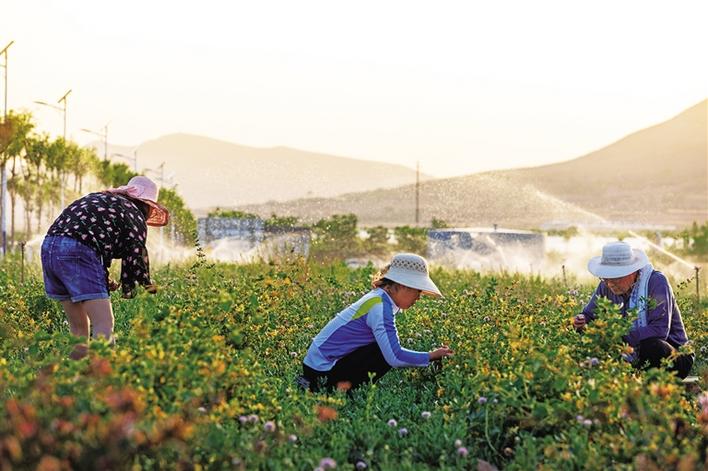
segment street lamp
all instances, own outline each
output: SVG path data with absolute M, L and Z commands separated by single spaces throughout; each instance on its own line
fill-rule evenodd
M 137 149 L 132 150 L 133 155 L 132 157 L 124 154 L 118 153 L 112 153 L 111 156 L 114 157 L 119 157 L 133 162 L 133 169 L 135 173 L 138 173 L 137 154 Z
M 107 123 L 103 128 L 103 133 L 84 128 L 81 129 L 81 131 L 96 135 L 102 138 L 103 139 L 104 149 L 104 160 L 107 160 L 108 156 L 107 146 L 108 128 L 109 123 Z
M 56 103 L 63 103 L 62 107 L 42 101 L 35 101 L 34 103 L 49 107 L 63 112 L 63 137 L 65 141 L 66 139 L 67 115 L 67 97 L 72 91 L 70 88 Z
M 7 232 L 6 228 L 7 224 L 7 214 L 6 216 L 8 206 L 7 201 L 7 179 L 4 159 L 1 164 L 0 175 L 0 228 L 2 235 L 2 255 L 6 255 L 7 245 Z M 8 59 L 8 50 L 15 41 L 10 41 L 10 43 L 6 45 L 0 53 L 4 58 L 4 113 L 3 124 L 7 124 L 8 105 L 7 107 Z

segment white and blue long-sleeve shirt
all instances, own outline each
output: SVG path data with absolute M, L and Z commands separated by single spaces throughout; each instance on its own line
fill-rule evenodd
M 360 347 L 377 342 L 387 363 L 393 367 L 421 367 L 429 365 L 429 356 L 427 352 L 419 352 L 406 349 L 400 345 L 394 317 L 400 310 L 386 292 L 379 288 L 371 291 L 336 315 L 318 334 L 314 339 L 308 350 L 304 363 L 315 370 L 325 372 L 331 370 L 338 360 Z

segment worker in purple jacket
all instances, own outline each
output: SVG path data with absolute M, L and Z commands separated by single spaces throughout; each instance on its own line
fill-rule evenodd
M 421 295 L 440 297 L 441 293 L 429 275 L 427 261 L 417 254 L 400 253 L 395 255 L 390 263 L 373 279 L 371 291 L 335 315 L 323 328 L 313 340 L 303 361 L 303 376 L 298 378 L 298 384 L 315 392 L 323 385 L 329 390 L 336 389 L 352 390 L 372 379 L 375 383 L 392 368 L 405 367 L 426 367 L 432 362 L 438 361 L 453 354 L 452 350 L 444 345 L 430 352 L 407 350 L 400 345 L 395 319 L 400 312 L 413 306 Z
M 674 295 L 666 277 L 659 271 L 654 270 L 645 253 L 639 249 L 633 249 L 629 244 L 620 241 L 606 244 L 602 250 L 602 256 L 592 258 L 588 264 L 588 270 L 601 280 L 592 297 L 581 313 L 574 318 L 574 327 L 579 331 L 596 318 L 595 310 L 598 297 L 604 297 L 621 306 L 621 315 L 626 316 L 629 310 L 636 310 L 636 317 L 630 330 L 623 338 L 633 349 L 633 353 L 625 358 L 637 367 L 660 367 L 662 359 L 671 357 L 677 349 L 687 343 L 688 339 Z M 673 361 L 671 368 L 681 379 L 688 375 L 695 359 L 695 354 L 681 353 Z

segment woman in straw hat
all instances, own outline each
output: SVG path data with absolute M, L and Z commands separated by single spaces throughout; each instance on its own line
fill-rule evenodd
M 148 254 L 146 248 L 147 226 L 165 226 L 169 218 L 168 210 L 157 202 L 158 190 L 156 184 L 146 176 L 135 176 L 124 186 L 86 195 L 70 204 L 52 224 L 42 244 L 41 255 L 46 296 L 60 302 L 66 314 L 72 335 L 88 337 L 92 325 L 94 337 L 103 337 L 112 343 L 114 320 L 109 292 L 117 289 L 122 284 L 123 297 L 130 298 L 134 296 L 138 285 L 144 286 L 151 293 L 157 291 L 150 279 Z M 110 279 L 108 270 L 113 259 L 122 259 L 120 284 Z M 82 344 L 76 346 L 70 357 L 77 359 L 86 355 L 88 345 Z
M 621 307 L 622 316 L 626 316 L 629 310 L 636 309 L 637 315 L 629 332 L 623 339 L 633 348 L 633 353 L 624 358 L 638 367 L 660 367 L 662 359 L 671 357 L 678 348 L 687 343 L 688 339 L 674 295 L 666 277 L 660 272 L 655 270 L 642 250 L 633 248 L 625 242 L 613 242 L 605 245 L 602 250 L 602 255 L 592 258 L 588 264 L 588 270 L 601 280 L 591 299 L 580 314 L 574 318 L 574 328 L 581 330 L 596 317 L 595 310 L 598 297 L 604 297 Z M 682 379 L 688 375 L 695 359 L 694 354 L 680 354 L 674 361 L 671 367 Z
M 320 332 L 314 339 L 303 362 L 304 380 L 302 385 L 316 392 L 322 384 L 328 389 L 352 389 L 369 380 L 372 373 L 374 383 L 393 367 L 424 367 L 453 353 L 446 345 L 430 352 L 411 351 L 401 347 L 395 324 L 395 316 L 399 311 L 412 307 L 422 294 L 440 298 L 441 293 L 429 276 L 427 261 L 422 257 L 414 254 L 402 253 L 394 256 L 391 262 L 374 279 L 371 291 L 337 314 Z

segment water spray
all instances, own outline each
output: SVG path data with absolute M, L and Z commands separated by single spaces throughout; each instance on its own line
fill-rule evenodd
M 696 295 L 697 305 L 700 304 L 700 282 L 699 275 L 700 267 L 692 265 L 686 261 L 675 255 L 669 252 L 657 244 L 653 243 L 647 238 L 640 235 L 635 232 L 630 230 L 629 232 L 632 236 L 643 239 L 645 241 L 652 247 L 676 261 L 695 271 Z

